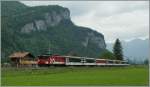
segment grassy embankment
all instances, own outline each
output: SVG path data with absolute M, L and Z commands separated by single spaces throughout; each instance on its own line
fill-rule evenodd
M 42 85 L 46 86 L 55 85 L 109 85 L 136 85 L 140 86 L 144 85 L 148 85 L 148 67 L 144 66 L 131 66 L 127 67 L 53 67 L 38 69 L 22 69 L 6 68 L 2 68 L 2 77 L 1 79 L 2 85 L 13 86 L 20 86 L 18 85 L 25 86 L 33 86 Z

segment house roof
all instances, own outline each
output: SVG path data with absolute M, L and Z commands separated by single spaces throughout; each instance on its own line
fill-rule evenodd
M 27 52 L 16 52 L 12 54 L 8 57 L 13 58 L 22 58 L 28 55 L 29 55 L 33 57 L 34 57 L 31 53 Z

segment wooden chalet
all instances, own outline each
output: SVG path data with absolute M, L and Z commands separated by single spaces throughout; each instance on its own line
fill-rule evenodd
M 9 56 L 11 60 L 12 64 L 13 65 L 18 67 L 21 66 L 31 66 L 36 65 L 36 61 L 33 59 L 35 58 L 31 53 L 27 52 L 16 52 L 14 53 Z

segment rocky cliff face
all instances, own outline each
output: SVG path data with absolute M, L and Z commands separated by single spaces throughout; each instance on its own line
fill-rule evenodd
M 70 20 L 70 13 L 68 9 L 64 9 L 66 10 L 60 12 L 60 13 L 55 12 L 57 11 L 48 12 L 44 13 L 43 19 L 44 18 L 43 20 L 39 19 L 41 20 L 36 20 L 36 19 L 31 22 L 26 24 L 21 28 L 21 32 L 24 33 L 30 33 L 30 32 L 38 30 L 38 31 L 43 30 L 47 30 L 48 26 L 49 27 L 57 26 L 62 20 Z
M 38 20 L 33 20 L 33 22 L 25 24 L 21 29 L 21 32 L 24 33 L 31 33 L 33 30 L 33 32 L 36 31 L 45 31 L 50 27 L 60 26 L 58 25 L 62 22 L 60 21 L 66 20 L 70 20 L 70 11 L 67 9 L 64 10 L 59 12 L 59 13 L 55 11 L 47 12 L 44 13 L 43 18 L 45 19 L 41 20 L 42 19 Z M 105 49 L 106 47 L 103 35 L 101 34 L 100 36 L 96 36 L 93 32 L 88 32 L 87 35 L 88 36 L 84 38 L 86 39 L 81 42 L 83 46 L 87 47 L 89 42 L 95 43 L 99 48 Z
M 86 47 L 87 47 L 90 41 L 93 43 L 94 43 L 100 48 L 105 49 L 106 47 L 105 40 L 104 42 L 104 37 L 102 36 L 97 36 L 92 32 L 88 33 L 88 34 L 84 41 L 82 41 L 82 45 Z
M 67 55 L 70 53 L 74 53 L 78 56 L 99 57 L 101 53 L 105 50 L 106 47 L 104 37 L 102 34 L 92 30 L 93 29 L 82 27 L 77 26 L 71 21 L 70 16 L 70 11 L 66 8 L 59 6 L 55 5 L 50 6 L 46 6 L 28 7 L 24 5 L 22 9 L 18 9 L 15 4 L 20 4 L 17 2 L 18 3 L 14 3 L 11 7 L 11 3 L 7 2 L 2 2 L 2 12 L 2 58 L 7 58 L 12 52 L 19 51 L 28 51 L 34 54 L 35 56 L 45 52 L 46 49 L 50 46 L 54 54 Z M 12 14 L 11 16 L 6 14 Z M 18 5 L 19 6 L 23 4 Z

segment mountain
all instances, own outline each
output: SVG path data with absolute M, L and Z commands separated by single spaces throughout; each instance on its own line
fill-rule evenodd
M 78 26 L 75 25 L 71 20 L 70 16 L 70 12 L 68 8 L 63 7 L 56 5 L 41 6 L 29 7 L 19 2 L 13 1 L 2 1 L 1 6 L 2 8 L 1 13 L 2 11 L 1 22 L 2 20 L 1 36 L 2 44 L 1 42 L 2 50 L 1 48 L 2 57 L 2 61 L 9 61 L 8 56 L 14 52 L 19 51 L 28 51 L 32 53 L 32 54 L 36 56 L 45 53 L 46 50 L 50 47 L 52 51 L 52 53 L 62 55 L 75 55 L 80 56 L 95 57 L 99 57 L 101 53 L 105 50 L 106 46 L 105 42 L 104 37 L 102 34 L 95 31 L 89 28 Z
M 149 58 L 149 39 L 141 40 L 143 39 L 135 39 L 133 40 L 128 42 L 122 41 L 123 50 L 125 57 L 130 59 L 133 60 L 142 61 L 148 58 Z M 107 49 L 111 51 L 112 51 L 113 45 L 112 43 L 108 43 L 107 45 Z

